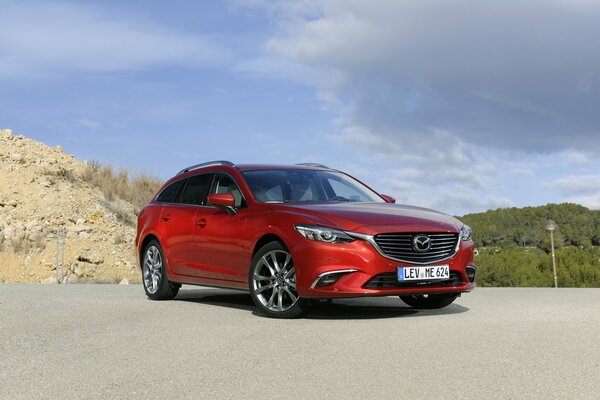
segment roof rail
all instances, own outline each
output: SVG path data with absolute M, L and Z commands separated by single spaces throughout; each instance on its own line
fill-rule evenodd
M 229 161 L 223 160 L 218 160 L 216 161 L 212 161 L 193 165 L 184 169 L 180 171 L 179 171 L 177 175 L 179 175 L 186 172 L 204 167 L 211 166 L 216 166 L 220 165 L 225 166 L 229 166 L 234 167 L 232 166 L 236 165 Z
M 298 163 L 294 165 L 296 165 L 300 166 L 317 167 L 321 168 L 330 169 L 330 168 L 322 164 L 316 163 Z

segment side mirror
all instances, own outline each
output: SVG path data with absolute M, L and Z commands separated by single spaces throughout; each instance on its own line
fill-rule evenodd
M 216 207 L 220 207 L 225 208 L 230 216 L 234 215 L 236 213 L 235 206 L 235 199 L 232 193 L 228 192 L 224 193 L 213 194 L 209 195 L 207 199 L 209 205 L 212 205 Z
M 396 199 L 388 195 L 382 194 L 379 195 L 388 203 L 396 203 Z

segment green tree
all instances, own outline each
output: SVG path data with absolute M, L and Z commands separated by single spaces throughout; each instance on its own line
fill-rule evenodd
M 479 251 L 476 261 L 478 269 L 478 285 L 483 286 L 525 286 L 548 287 L 553 285 L 550 237 L 545 228 L 548 218 L 557 221 L 558 227 L 554 234 L 559 287 L 600 287 L 600 228 L 600 211 L 588 209 L 580 205 L 565 203 L 534 207 L 499 209 L 476 214 L 470 214 L 458 218 L 472 227 L 475 244 Z

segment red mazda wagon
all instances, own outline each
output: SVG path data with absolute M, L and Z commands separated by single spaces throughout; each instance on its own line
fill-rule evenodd
M 236 165 L 227 161 L 216 161 L 187 167 L 167 182 L 139 215 L 136 240 L 145 292 L 151 300 L 174 299 L 182 283 L 248 290 L 258 309 L 268 317 L 291 318 L 305 314 L 310 300 L 366 296 L 397 296 L 414 308 L 440 308 L 451 304 L 461 293 L 471 291 L 475 286 L 475 269 L 470 228 L 453 217 L 425 208 L 393 204 L 396 200 L 377 192 L 345 173 L 319 164 L 279 165 Z

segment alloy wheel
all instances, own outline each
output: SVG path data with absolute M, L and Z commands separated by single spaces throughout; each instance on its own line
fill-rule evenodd
M 296 275 L 295 270 L 291 256 L 287 251 L 281 250 L 272 250 L 263 255 L 255 266 L 252 277 L 252 288 L 255 295 L 262 305 L 267 309 L 273 312 L 283 312 L 288 310 L 294 306 L 298 301 L 298 295 L 296 289 Z
M 155 246 L 151 246 L 147 248 L 144 259 L 143 268 L 143 278 L 145 286 L 149 294 L 154 294 L 158 291 L 162 274 L 162 268 L 163 264 L 162 260 L 162 256 L 159 249 Z

